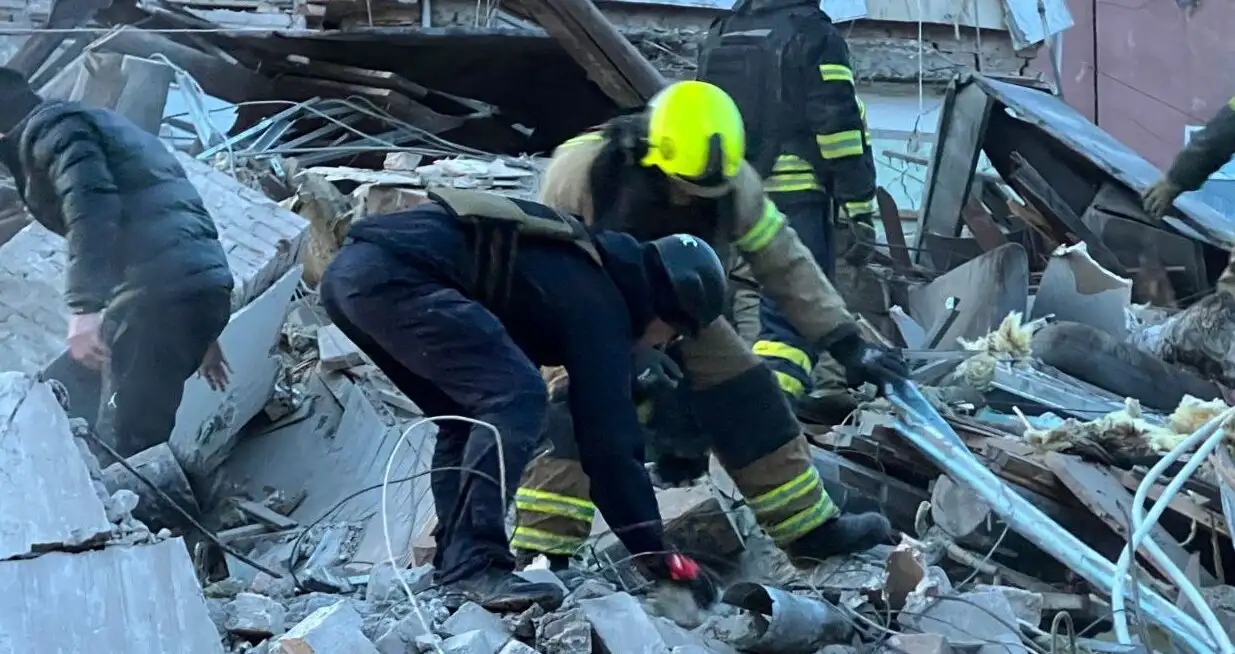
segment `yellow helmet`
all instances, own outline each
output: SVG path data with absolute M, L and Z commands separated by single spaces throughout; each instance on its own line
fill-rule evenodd
M 730 181 L 737 175 L 745 156 L 745 135 L 742 117 L 733 99 L 720 88 L 707 82 L 690 80 L 675 82 L 658 92 L 649 102 L 646 110 L 648 151 L 641 161 L 643 166 L 656 168 L 678 183 L 690 194 L 703 197 L 717 197 L 730 191 Z

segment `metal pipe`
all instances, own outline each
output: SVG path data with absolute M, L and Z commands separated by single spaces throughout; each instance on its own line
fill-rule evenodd
M 891 425 L 953 479 L 973 489 L 1010 527 L 1094 585 L 1109 592 L 1115 585 L 1115 566 L 1014 491 L 975 458 L 947 423 L 931 406 L 912 383 L 885 386 L 885 395 L 900 414 Z M 1139 607 L 1145 617 L 1160 625 L 1192 654 L 1211 654 L 1218 649 L 1200 623 L 1142 584 L 1139 590 Z
M 737 638 L 733 644 L 737 649 L 762 654 L 811 654 L 827 644 L 843 643 L 852 635 L 852 628 L 837 609 L 826 602 L 790 593 L 776 588 L 742 581 L 727 589 L 722 598 L 723 602 L 743 609 L 753 614 L 753 631 Z

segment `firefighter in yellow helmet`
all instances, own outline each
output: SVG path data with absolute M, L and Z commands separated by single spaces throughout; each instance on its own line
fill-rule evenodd
M 541 184 L 541 202 L 580 216 L 593 226 L 627 232 L 644 241 L 675 232 L 690 233 L 711 243 L 731 271 L 738 257 L 748 262 L 752 274 L 810 343 L 834 356 L 854 378 L 881 384 L 904 376 L 904 365 L 895 353 L 864 340 L 842 300 L 776 207 L 764 194 L 761 179 L 744 159 L 745 137 L 741 115 L 732 99 L 717 86 L 697 81 L 681 81 L 662 89 L 641 113 L 620 117 L 563 144 L 555 151 Z M 878 514 L 840 515 L 812 464 L 809 446 L 773 372 L 756 356 L 725 319 L 720 319 L 679 344 L 683 376 L 679 398 L 773 540 L 793 555 L 811 560 L 866 549 L 890 538 L 887 519 Z M 569 454 L 550 452 L 532 461 L 516 496 L 518 515 L 512 546 L 524 554 L 547 553 L 563 559 L 574 553 L 588 536 L 595 509 L 589 500 L 589 480 Z M 672 368 L 663 352 L 645 349 L 634 352 L 637 383 L 649 384 Z

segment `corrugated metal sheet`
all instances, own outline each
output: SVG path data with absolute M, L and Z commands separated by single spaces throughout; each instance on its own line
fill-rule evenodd
M 1036 90 L 977 76 L 970 83 L 980 84 L 989 94 L 1014 111 L 1016 117 L 1036 125 L 1096 166 L 1139 193 L 1161 178 L 1162 172 L 1140 155 L 1091 122 L 1059 98 Z M 1228 249 L 1235 249 L 1235 222 L 1207 202 L 1197 193 L 1186 193 L 1176 201 L 1175 206 L 1186 218 L 1182 220 L 1167 218 L 1167 224 L 1182 234 Z
M 151 545 L 127 547 L 118 546 L 79 554 L 51 553 L 30 560 L 0 562 L 0 654 L 222 654 L 222 643 L 207 611 L 186 547 L 180 538 Z

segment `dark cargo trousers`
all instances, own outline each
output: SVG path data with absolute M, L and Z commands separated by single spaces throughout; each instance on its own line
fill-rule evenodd
M 96 430 L 102 439 L 126 457 L 167 441 L 173 431 L 186 380 L 196 373 L 209 346 L 219 337 L 230 317 L 231 293 L 229 287 L 182 297 L 157 299 L 134 297 L 116 304 L 104 313 L 102 337 L 111 349 L 111 360 L 104 368 Z
M 493 424 L 500 434 L 505 471 L 505 498 L 513 500 L 522 473 L 539 438 L 548 398 L 540 372 L 513 341 L 497 317 L 458 289 L 443 283 L 441 273 L 396 258 L 378 246 L 358 241 L 344 246 L 325 272 L 321 285 L 321 300 L 332 321 L 428 416 L 459 415 Z M 489 568 L 514 570 L 514 558 L 508 546 L 502 497 L 498 445 L 490 429 L 455 420 L 439 422 L 430 480 L 439 525 L 434 563 L 443 584 L 463 580 Z
M 752 350 L 772 368 L 783 391 L 791 397 L 799 397 L 811 390 L 812 373 L 818 357 L 814 344 L 805 342 L 772 299 L 766 295 L 761 298 L 760 315 L 760 332 Z M 817 191 L 789 191 L 769 194 L 825 274 L 831 279 L 835 273 L 835 240 L 832 219 L 832 202 L 828 196 Z M 835 372 L 831 376 L 840 377 L 841 373 Z M 842 377 L 837 383 L 844 385 Z

